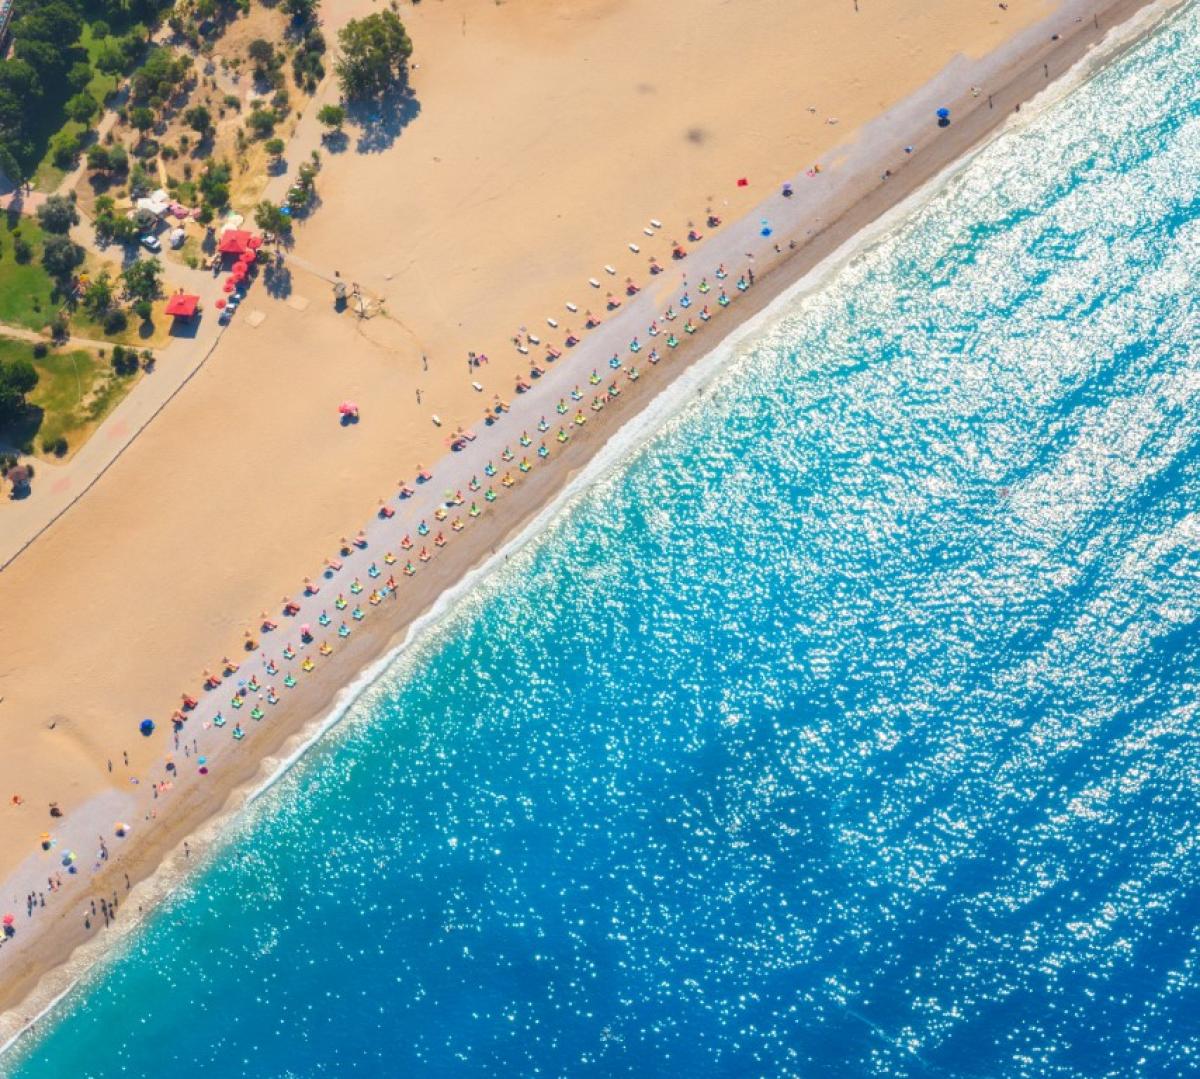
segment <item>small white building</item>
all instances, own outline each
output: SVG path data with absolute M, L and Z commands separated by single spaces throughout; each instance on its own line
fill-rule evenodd
M 165 190 L 160 188 L 149 195 L 138 199 L 135 206 L 139 210 L 146 210 L 152 213 L 161 220 L 169 212 L 172 200 Z

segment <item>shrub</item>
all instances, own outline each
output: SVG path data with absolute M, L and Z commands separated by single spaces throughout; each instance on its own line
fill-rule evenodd
M 323 125 L 333 130 L 339 130 L 343 125 L 346 118 L 345 109 L 339 105 L 328 104 L 321 107 L 317 114 L 317 120 Z
M 42 443 L 43 453 L 52 453 L 58 457 L 63 457 L 67 452 L 69 446 L 65 437 L 60 436 L 54 439 L 43 439 Z
M 17 263 L 22 264 L 26 264 L 30 262 L 33 254 L 33 250 L 31 246 L 22 234 L 18 233 L 14 240 L 14 257 Z
M 114 309 L 107 314 L 103 326 L 104 332 L 110 335 L 114 335 L 123 331 L 127 328 L 128 322 L 127 317 L 124 312 L 118 309 Z
M 133 306 L 133 311 L 143 323 L 150 322 L 153 311 L 152 303 L 149 300 L 143 299 L 136 302 Z
M 44 342 L 36 342 L 33 346 L 32 352 L 35 359 L 43 359 L 48 353 L 48 345 Z

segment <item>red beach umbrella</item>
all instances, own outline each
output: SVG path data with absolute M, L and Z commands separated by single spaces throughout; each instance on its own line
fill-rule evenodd
M 256 254 L 254 250 L 248 249 L 242 253 L 239 259 L 239 262 L 249 265 L 253 264 L 256 259 Z
M 262 244 L 263 240 L 260 235 L 255 234 L 251 236 L 247 242 L 248 247 L 253 250 L 258 249 Z
M 220 298 L 215 301 L 215 306 L 218 310 L 223 309 L 227 306 L 225 298 Z
M 231 270 L 231 277 L 236 280 L 240 280 L 246 276 L 246 269 L 244 265 L 239 263 L 240 264 L 235 264 Z
M 11 926 L 15 920 L 13 914 L 9 913 L 4 915 L 3 920 L 3 924 L 7 926 Z
M 737 187 L 747 187 L 749 183 L 748 178 L 742 177 L 737 180 Z
M 356 403 L 349 401 L 343 401 L 338 410 L 341 415 L 357 415 L 359 410 Z
M 223 283 L 222 288 L 225 293 L 232 293 L 237 285 L 231 277 Z

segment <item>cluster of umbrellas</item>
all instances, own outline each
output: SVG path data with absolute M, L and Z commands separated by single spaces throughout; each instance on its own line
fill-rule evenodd
M 222 285 L 222 290 L 229 295 L 242 285 L 257 257 L 256 252 L 262 241 L 260 236 L 252 236 L 248 242 L 250 247 L 240 255 L 232 268 L 228 277 Z M 219 309 L 223 309 L 227 304 L 226 299 L 218 299 L 215 306 Z

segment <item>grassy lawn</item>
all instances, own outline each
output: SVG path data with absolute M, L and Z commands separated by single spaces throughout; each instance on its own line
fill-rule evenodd
M 0 227 L 0 322 L 39 331 L 51 321 L 57 306 L 51 298 L 53 283 L 41 265 L 42 231 L 35 219 L 6 215 Z M 17 236 L 22 236 L 32 249 L 32 256 L 29 262 L 22 264 L 17 262 L 14 249 Z
M 17 446 L 31 445 L 36 456 L 48 460 L 67 459 L 82 447 L 95 429 L 137 382 L 141 375 L 117 376 L 108 360 L 85 348 L 51 352 L 41 359 L 34 359 L 32 345 L 25 342 L 0 338 L 0 360 L 29 359 L 38 371 L 39 383 L 28 399 L 33 406 L 27 423 L 19 430 L 0 432 L 0 438 Z M 44 448 L 65 437 L 69 448 L 62 459 Z
M 80 308 L 73 313 L 69 321 L 70 329 L 73 334 L 93 340 L 111 342 L 139 349 L 148 348 L 160 348 L 167 343 L 172 320 L 165 314 L 166 299 L 154 301 L 149 333 L 145 330 L 137 317 L 127 310 L 128 322 L 126 329 L 116 334 L 105 333 L 103 325 L 92 318 Z

